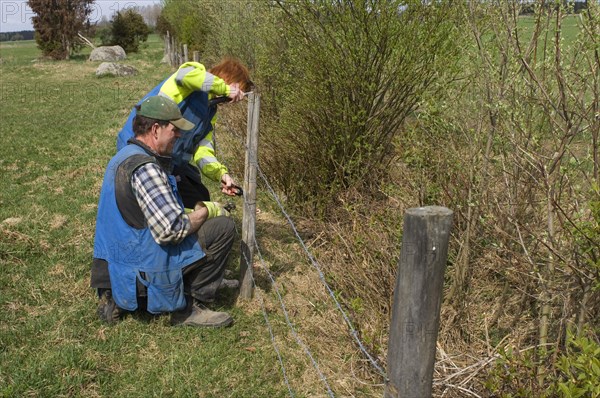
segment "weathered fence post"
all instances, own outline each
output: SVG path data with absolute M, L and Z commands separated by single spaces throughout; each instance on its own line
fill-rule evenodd
M 255 237 L 256 201 L 256 185 L 257 169 L 258 133 L 260 102 L 260 94 L 250 93 L 248 97 L 247 143 L 245 163 L 244 189 L 244 201 L 245 203 L 243 211 L 240 265 L 240 297 L 244 299 L 251 299 L 253 292 L 253 284 L 252 269 Z
M 165 60 L 166 58 L 169 62 L 170 64 L 170 34 L 168 30 L 164 38 L 165 43 L 164 44 L 164 50 Z
M 448 245 L 453 216 L 453 212 L 447 208 L 436 206 L 409 209 L 405 212 L 401 255 L 395 289 L 388 352 L 388 383 L 385 390 L 385 398 L 426 398 L 432 396 L 432 384 L 445 268 L 447 260 Z
M 171 36 L 171 46 L 170 44 L 171 53 L 170 62 L 171 66 L 175 66 L 178 65 L 177 52 L 178 52 L 177 48 L 177 44 L 174 36 Z
M 184 62 L 188 62 L 189 60 L 188 46 L 187 44 L 183 44 L 183 54 Z
M 199 62 L 200 58 L 200 54 L 199 51 L 193 51 L 193 61 L 195 62 Z

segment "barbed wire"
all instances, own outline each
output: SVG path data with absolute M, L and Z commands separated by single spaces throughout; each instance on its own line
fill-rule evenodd
M 294 395 L 289 382 L 281 354 L 280 353 L 272 328 L 271 324 L 269 321 L 266 309 L 262 295 L 259 291 L 257 295 L 259 300 L 264 319 L 270 334 L 272 344 L 277 355 L 280 366 L 284 379 L 285 383 L 292 398 Z M 241 254 L 244 258 L 247 264 L 251 264 L 244 251 L 240 250 Z M 253 273 L 251 271 L 252 284 L 256 287 L 256 282 L 254 278 Z M 238 226 L 234 224 L 236 232 L 239 236 Z M 244 203 L 246 202 L 244 197 Z
M 279 349 L 275 339 L 271 324 L 270 324 L 262 296 L 259 292 L 257 295 L 261 306 L 262 313 L 268 328 L 273 346 L 276 352 L 283 376 L 290 395 L 293 398 L 294 394 L 291 388 Z M 256 284 L 254 278 L 252 276 L 252 281 L 255 286 Z
M 285 209 L 279 197 L 274 190 L 257 162 L 254 165 L 271 195 L 274 199 L 282 212 L 316 271 L 317 270 L 319 277 L 341 314 L 344 320 L 350 329 L 350 333 L 360 349 L 372 365 L 385 380 L 388 381 L 386 372 L 370 354 L 358 336 L 358 332 L 354 327 L 348 316 L 335 296 L 333 291 L 325 279 L 324 274 L 314 257 L 310 252 L 297 230 L 291 218 Z M 289 318 L 285 305 L 278 289 L 274 278 L 267 268 L 259 248 L 258 243 L 255 238 L 254 242 L 260 261 L 274 288 L 283 311 L 286 322 L 297 342 L 304 350 L 311 360 L 317 372 L 326 386 L 330 396 L 334 397 L 326 378 L 321 372 L 312 354 L 304 342 L 301 340 Z M 264 303 L 261 301 L 264 317 L 272 337 L 273 344 L 279 358 L 282 371 L 290 394 L 293 394 L 289 385 L 282 360 L 275 342 L 272 330 L 264 307 Z M 243 197 L 243 205 L 245 211 L 250 209 L 245 194 Z M 244 257 L 250 267 L 251 263 L 242 249 L 241 253 Z M 248 149 L 246 143 L 242 141 L 242 147 L 246 150 Z M 252 280 L 255 286 L 254 278 L 252 275 Z
M 294 233 L 315 269 L 317 270 L 319 277 L 335 304 L 349 328 L 352 336 L 358 345 L 360 349 L 367 358 L 371 364 L 387 382 L 387 375 L 385 371 L 369 353 L 362 342 L 358 337 L 358 332 L 353 326 L 348 316 L 335 296 L 335 295 L 331 288 L 325 279 L 325 277 L 318 263 L 310 252 L 297 230 L 291 218 L 285 209 L 278 196 L 275 192 L 258 163 L 254 164 L 258 172 L 264 183 L 290 225 Z
M 290 329 L 297 343 L 305 352 L 310 359 L 321 380 L 322 380 L 327 389 L 328 395 L 333 398 L 335 397 L 324 374 L 321 371 L 308 346 L 302 341 L 289 317 L 288 313 L 274 278 L 267 267 L 257 242 L 255 238 L 254 244 L 263 268 L 268 276 L 275 291 L 287 325 Z M 281 356 L 276 344 L 273 332 L 268 319 L 262 298 L 259 294 L 264 317 L 271 335 L 273 345 L 277 353 L 285 382 L 292 397 L 293 395 Z M 241 254 L 244 258 L 247 264 L 251 267 L 252 263 L 243 250 L 241 250 Z M 245 196 L 243 200 L 245 209 L 249 208 Z M 252 282 L 256 287 L 256 283 L 252 272 L 250 272 Z
M 309 357 L 319 376 L 325 385 L 330 397 L 335 397 L 326 378 L 321 371 L 309 348 L 305 344 L 297 333 L 295 328 L 290 320 L 288 313 L 278 288 L 274 278 L 267 267 L 265 263 L 256 239 L 255 238 L 254 243 L 258 255 L 262 265 L 262 268 L 268 276 L 271 281 L 271 283 L 274 288 L 285 318 L 286 322 L 298 344 L 298 345 L 302 347 L 307 355 Z M 244 256 L 248 264 L 248 260 L 244 254 Z

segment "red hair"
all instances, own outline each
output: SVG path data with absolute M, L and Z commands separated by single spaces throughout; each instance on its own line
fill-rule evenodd
M 234 83 L 238 83 L 242 91 L 247 92 L 251 90 L 253 86 L 252 80 L 250 80 L 248 68 L 242 64 L 239 60 L 228 57 L 225 58 L 218 64 L 209 69 L 209 72 L 221 78 L 229 85 Z

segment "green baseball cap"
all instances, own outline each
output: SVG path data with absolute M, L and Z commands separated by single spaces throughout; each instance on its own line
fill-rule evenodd
M 137 113 L 139 115 L 150 118 L 163 121 L 168 121 L 176 127 L 184 131 L 191 130 L 195 125 L 189 121 L 183 118 L 180 110 L 175 102 L 170 98 L 160 95 L 156 95 L 143 100 Z

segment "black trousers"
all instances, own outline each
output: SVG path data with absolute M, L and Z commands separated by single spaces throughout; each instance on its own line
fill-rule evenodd
M 177 181 L 177 189 L 182 198 L 185 208 L 193 209 L 197 202 L 206 201 L 210 201 L 210 192 L 202 182 L 201 180 L 201 176 L 197 168 L 196 168 L 188 164 L 183 167 L 174 167 L 173 174 Z
M 198 240 L 206 256 L 202 259 L 183 268 L 183 280 L 185 293 L 202 302 L 211 302 L 215 300 L 216 291 L 222 281 L 227 263 L 227 259 L 235 238 L 235 225 L 232 219 L 223 216 L 210 219 L 204 222 L 197 233 Z M 91 287 L 97 289 L 111 289 L 107 262 L 100 259 L 94 259 L 91 271 Z M 138 296 L 142 297 L 146 296 L 145 286 L 138 282 L 137 286 Z
M 199 242 L 206 254 L 206 257 L 196 263 L 190 265 L 183 269 L 184 283 L 185 292 L 189 294 L 196 299 L 203 302 L 210 302 L 214 301 L 217 289 L 220 285 L 223 279 L 229 253 L 233 244 L 235 236 L 235 225 L 232 219 L 222 216 L 207 220 L 202 226 L 197 233 Z

